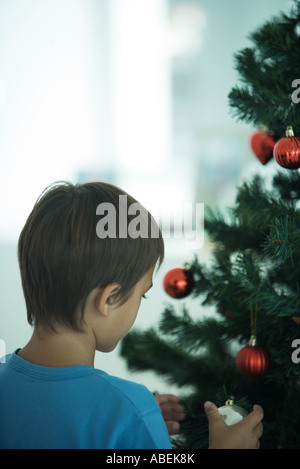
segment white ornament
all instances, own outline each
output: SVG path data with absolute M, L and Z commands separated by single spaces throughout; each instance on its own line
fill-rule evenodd
M 235 424 L 242 420 L 247 414 L 247 412 L 242 408 L 234 404 L 233 399 L 228 399 L 230 400 L 226 401 L 225 406 L 219 407 L 218 410 L 223 419 L 226 424 L 226 425 L 230 426 Z
M 300 35 L 300 24 L 298 23 L 295 27 L 295 31 L 294 29 L 296 37 L 298 37 L 299 39 Z

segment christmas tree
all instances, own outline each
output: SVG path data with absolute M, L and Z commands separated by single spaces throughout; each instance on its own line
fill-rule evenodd
M 202 407 L 205 400 L 213 400 L 219 407 L 233 394 L 236 404 L 249 410 L 255 402 L 264 408 L 264 431 L 260 448 L 300 448 L 300 408 L 298 404 L 300 388 L 300 190 L 300 139 L 292 136 L 291 131 L 285 136 L 286 128 L 292 126 L 295 136 L 300 135 L 300 106 L 297 91 L 300 62 L 300 2 L 295 2 L 293 11 L 288 15 L 281 13 L 267 22 L 250 36 L 253 46 L 240 51 L 235 57 L 235 64 L 243 84 L 234 88 L 229 95 L 229 103 L 234 115 L 245 122 L 253 124 L 259 130 L 253 137 L 253 150 L 264 165 L 273 155 L 279 165 L 270 188 L 264 181 L 263 173 L 238 187 L 235 204 L 225 215 L 207 209 L 205 217 L 205 228 L 214 246 L 209 266 L 202 265 L 197 258 L 188 260 L 185 268 L 189 273 L 186 282 L 187 287 L 193 287 L 190 295 L 199 306 L 199 316 L 192 315 L 184 308 L 179 312 L 175 298 L 164 310 L 158 327 L 143 331 L 134 330 L 123 339 L 121 353 L 131 370 L 151 370 L 183 389 L 189 388 L 189 393 L 182 399 L 187 418 L 181 424 L 181 433 L 173 439 L 174 448 L 208 448 L 208 424 Z M 215 308 L 215 314 L 201 319 L 201 312 L 207 306 Z

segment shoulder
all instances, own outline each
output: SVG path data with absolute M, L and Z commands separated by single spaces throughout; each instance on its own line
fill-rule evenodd
M 102 388 L 105 387 L 112 397 L 126 401 L 127 405 L 133 406 L 138 411 L 142 414 L 146 414 L 153 411 L 161 412 L 153 395 L 144 385 L 110 375 L 100 370 L 95 369 L 92 377 Z
M 143 385 L 109 375 L 100 371 L 94 370 L 93 379 L 97 382 L 101 382 L 101 388 L 106 390 L 104 398 L 106 403 L 106 411 L 110 406 L 112 410 L 109 414 L 110 423 L 114 428 L 113 443 L 112 447 L 123 449 L 133 448 L 154 449 L 170 449 L 170 439 L 159 407 L 155 400 L 154 395 Z

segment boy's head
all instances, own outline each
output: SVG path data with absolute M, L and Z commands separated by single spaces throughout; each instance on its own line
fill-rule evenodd
M 75 312 L 79 307 L 82 319 L 86 299 L 91 291 L 96 288 L 103 288 L 112 283 L 118 283 L 120 287 L 113 300 L 121 304 L 128 300 L 136 284 L 157 262 L 161 265 L 164 255 L 164 246 L 160 230 L 151 216 L 134 198 L 115 186 L 100 182 L 75 184 L 65 182 L 56 184 L 45 190 L 37 201 L 27 220 L 19 238 L 18 255 L 23 288 L 27 309 L 28 322 L 32 325 L 42 324 L 55 330 L 55 323 L 68 326 L 75 330 L 81 330 L 81 325 Z

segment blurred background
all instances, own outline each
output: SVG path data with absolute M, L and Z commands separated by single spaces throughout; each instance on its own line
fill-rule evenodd
M 285 0 L 76 0 L 0 0 L 0 349 L 9 353 L 26 344 L 32 332 L 27 322 L 17 260 L 17 243 L 20 232 L 37 198 L 46 186 L 57 180 L 76 182 L 99 180 L 116 184 L 130 193 L 155 214 L 160 210 L 172 213 L 182 210 L 183 203 L 203 203 L 207 206 L 224 210 L 234 202 L 236 186 L 255 172 L 266 176 L 277 171 L 272 161 L 263 167 L 250 150 L 249 138 L 255 129 L 234 120 L 230 113 L 227 96 L 233 86 L 239 84 L 232 54 L 251 44 L 248 35 L 266 20 L 281 11 L 289 12 L 292 2 Z M 166 236 L 166 260 L 154 280 L 154 286 L 142 303 L 135 327 L 144 328 L 155 325 L 165 304 L 175 301 L 179 309 L 184 304 L 196 314 L 204 314 L 190 299 L 172 300 L 162 289 L 162 278 L 168 270 L 189 261 L 197 254 L 203 263 L 209 258 L 210 246 L 206 238 L 202 247 L 191 250 L 183 239 Z M 129 373 L 117 350 L 109 354 L 97 354 L 95 365 L 111 374 L 141 382 L 154 391 L 167 392 L 173 389 L 150 373 L 141 375 Z

